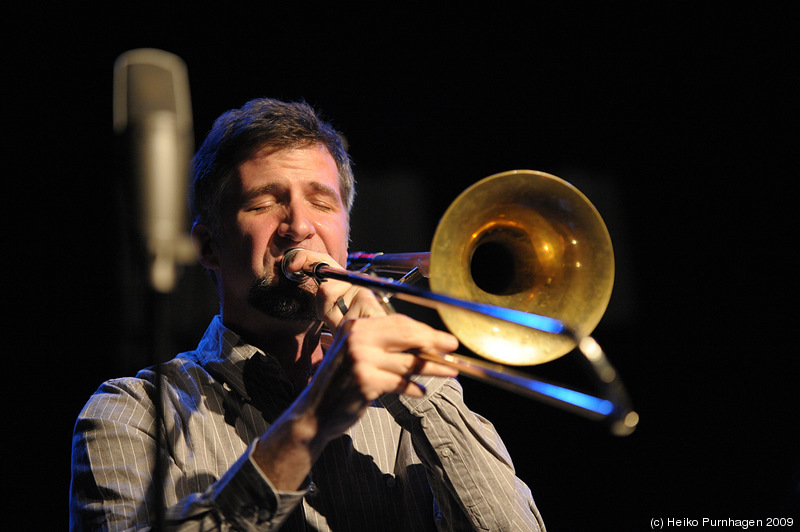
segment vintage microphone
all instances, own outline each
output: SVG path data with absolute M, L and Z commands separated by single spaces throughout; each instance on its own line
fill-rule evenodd
M 155 515 L 152 525 L 155 530 L 163 530 L 165 511 L 164 496 L 165 462 L 161 448 L 163 437 L 163 419 L 162 382 L 159 363 L 171 357 L 170 328 L 171 324 L 170 297 L 178 282 L 180 270 L 195 259 L 189 234 L 189 220 L 187 204 L 188 174 L 194 144 L 193 127 L 187 68 L 182 59 L 166 51 L 145 48 L 128 51 L 119 56 L 114 65 L 113 96 L 113 128 L 123 148 L 125 172 L 129 185 L 127 189 L 135 243 L 145 270 L 148 286 L 144 336 L 150 339 L 152 369 L 155 373 L 156 453 L 149 497 Z
M 134 221 L 136 232 L 143 240 L 147 262 L 148 278 L 151 288 L 160 293 L 171 293 L 176 286 L 179 268 L 193 260 L 194 256 L 188 232 L 187 192 L 189 167 L 194 143 L 191 106 L 187 68 L 180 58 L 170 53 L 155 49 L 138 49 L 121 54 L 114 65 L 113 129 L 123 140 L 134 187 Z

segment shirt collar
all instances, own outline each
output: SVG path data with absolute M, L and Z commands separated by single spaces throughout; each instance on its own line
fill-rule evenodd
M 220 315 L 216 315 L 212 320 L 198 346 L 196 353 L 198 363 L 216 378 L 226 384 L 244 397 L 248 397 L 243 381 L 242 374 L 245 362 L 260 350 L 244 341 L 238 334 L 224 326 Z
M 227 385 L 242 396 L 249 399 L 243 380 L 243 370 L 245 362 L 257 353 L 264 352 L 243 340 L 240 335 L 223 325 L 221 316 L 217 315 L 212 320 L 202 338 L 194 354 L 198 363 L 216 379 Z M 332 334 L 324 331 L 320 339 L 323 351 L 327 351 L 333 340 Z

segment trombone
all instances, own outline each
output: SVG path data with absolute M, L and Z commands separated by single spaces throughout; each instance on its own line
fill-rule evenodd
M 430 252 L 413 253 L 350 253 L 346 270 L 319 263 L 307 271 L 284 274 L 295 280 L 309 275 L 318 282 L 333 278 L 372 289 L 390 309 L 390 297 L 437 310 L 444 324 L 464 346 L 487 361 L 456 354 L 414 353 L 419 357 L 456 368 L 463 375 L 592 419 L 607 421 L 613 434 L 630 435 L 638 423 L 638 415 L 632 408 L 622 381 L 600 346 L 590 335 L 603 316 L 611 296 L 614 276 L 614 256 L 609 232 L 595 207 L 576 187 L 555 176 L 539 171 L 515 170 L 485 177 L 462 192 L 447 209 L 435 232 Z M 601 393 L 594 396 L 514 370 L 507 366 L 529 366 L 548 362 L 576 350 L 587 363 Z M 429 280 L 430 291 L 412 284 L 423 276 Z M 288 252 L 283 264 L 290 263 L 292 250 Z

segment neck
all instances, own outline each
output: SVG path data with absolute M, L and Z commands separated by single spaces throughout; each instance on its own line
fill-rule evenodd
M 248 343 L 258 348 L 278 360 L 281 365 L 298 392 L 307 386 L 314 367 L 321 361 L 323 353 L 320 341 L 322 326 L 321 322 L 299 323 L 290 323 L 263 315 L 259 316 L 255 325 L 229 318 L 223 313 L 222 321 L 225 326 L 238 334 Z

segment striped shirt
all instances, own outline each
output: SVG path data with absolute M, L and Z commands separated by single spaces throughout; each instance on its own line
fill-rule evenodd
M 154 457 L 160 452 L 164 463 L 161 473 L 167 528 L 177 530 L 286 530 L 406 531 L 443 530 L 545 530 L 528 487 L 516 476 L 507 450 L 491 424 L 464 406 L 461 388 L 456 379 L 428 378 L 418 380 L 428 391 L 423 399 L 388 394 L 372 404 L 360 420 L 342 436 L 328 444 L 299 492 L 276 491 L 250 457 L 256 441 L 270 426 L 250 402 L 241 376 L 244 363 L 259 351 L 223 325 L 217 315 L 195 351 L 182 354 L 162 365 L 164 406 L 161 445 L 157 443 L 154 372 L 144 369 L 135 377 L 108 381 L 90 398 L 77 420 L 73 442 L 70 518 L 72 530 L 117 530 L 147 528 L 154 519 L 153 488 Z

